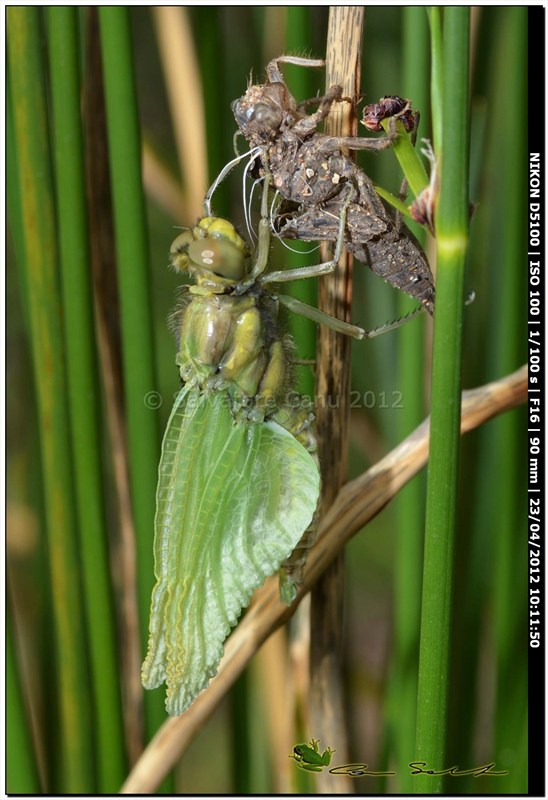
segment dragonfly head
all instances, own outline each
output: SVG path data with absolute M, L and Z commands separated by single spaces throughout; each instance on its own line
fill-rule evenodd
M 278 82 L 273 82 L 265 85 L 258 85 L 250 86 L 244 96 L 232 103 L 232 109 L 237 123 L 246 139 L 254 145 L 266 144 L 279 136 L 283 128 L 291 126 L 298 115 L 295 100 L 284 83 Z
M 248 259 L 249 255 L 247 245 L 228 221 L 214 217 L 205 217 L 192 229 L 185 229 L 173 242 L 170 249 L 171 264 L 176 269 L 196 276 L 198 282 L 205 282 L 223 287 L 238 283 L 246 277 Z

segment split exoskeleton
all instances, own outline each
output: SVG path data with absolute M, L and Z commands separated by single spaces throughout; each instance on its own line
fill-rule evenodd
M 387 282 L 419 300 L 429 313 L 433 313 L 434 301 L 433 278 L 425 254 L 406 226 L 396 221 L 375 190 L 369 177 L 344 153 L 345 149 L 378 151 L 390 147 L 396 135 L 395 125 L 389 125 L 388 134 L 378 138 L 329 136 L 316 130 L 335 103 L 344 101 L 341 86 L 332 86 L 324 96 L 299 104 L 288 89 L 278 65 L 283 62 L 312 67 L 323 66 L 323 61 L 284 56 L 270 62 L 267 68 L 267 83 L 249 86 L 245 94 L 233 103 L 233 111 L 240 130 L 260 160 L 262 176 L 268 174 L 273 187 L 283 199 L 274 216 L 273 227 L 281 238 L 335 242 L 334 263 L 344 246 Z M 407 129 L 414 124 L 414 116 L 406 102 L 397 97 L 389 97 L 371 107 L 366 123 L 385 118 L 401 119 Z M 315 101 L 318 109 L 307 115 L 306 110 Z

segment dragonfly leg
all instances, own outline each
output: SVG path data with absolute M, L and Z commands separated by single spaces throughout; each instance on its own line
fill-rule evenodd
M 420 124 L 420 111 L 414 111 L 414 125 L 413 130 L 411 133 L 411 142 L 414 147 L 416 146 L 416 142 L 419 124 Z
M 303 138 L 315 131 L 317 127 L 329 114 L 333 103 L 343 101 L 351 102 L 349 98 L 343 98 L 342 93 L 342 87 L 338 85 L 333 85 L 328 90 L 326 94 L 315 101 L 319 104 L 318 110 L 296 121 L 292 128 L 295 135 Z M 312 101 L 304 101 L 309 103 Z
M 327 153 L 337 151 L 344 147 L 353 150 L 364 150 L 381 151 L 390 148 L 393 144 L 398 135 L 395 127 L 391 130 L 389 125 L 389 130 L 386 135 L 377 138 L 359 137 L 332 136 L 324 135 L 321 144 L 321 151 Z
M 293 312 L 312 320 L 342 334 L 348 335 L 356 339 L 362 339 L 367 337 L 367 332 L 363 329 L 359 327 L 343 321 L 320 310 L 313 306 L 304 303 L 291 296 L 276 294 L 277 300 Z
M 395 229 L 398 235 L 401 235 L 403 224 L 403 216 L 402 212 L 396 209 L 394 215 L 394 221 Z M 408 187 L 408 182 L 406 178 L 403 178 L 398 196 L 399 202 L 405 203 Z
M 282 270 L 266 274 L 260 278 L 262 283 L 271 283 L 286 282 L 311 277 L 317 277 L 331 273 L 335 270 L 340 259 L 345 239 L 345 233 L 347 210 L 350 204 L 356 196 L 356 190 L 353 185 L 349 182 L 347 196 L 341 206 L 338 232 L 335 249 L 331 260 L 316 265 L 288 270 Z
M 318 98 L 306 101 L 297 105 L 298 110 L 303 110 L 307 105 L 319 104 L 317 111 L 294 122 L 293 127 L 293 134 L 304 138 L 314 132 L 319 124 L 329 113 L 334 102 L 349 98 L 342 98 L 342 86 L 334 85 L 327 90 L 326 94 Z M 300 66 L 317 68 L 325 66 L 325 61 L 320 59 L 311 59 L 294 56 L 281 56 L 269 62 L 267 69 L 267 75 L 270 82 L 286 84 L 279 67 L 279 63 L 286 63 Z
M 271 238 L 268 208 L 268 192 L 270 184 L 270 173 L 265 170 L 265 175 L 263 179 L 263 191 L 261 201 L 260 217 L 258 225 L 258 241 L 254 256 L 254 262 L 251 268 L 248 279 L 237 287 L 238 294 L 245 290 L 257 280 L 261 276 L 267 266 L 269 255 Z
M 325 326 L 335 331 L 359 340 L 374 338 L 397 328 L 422 314 L 425 310 L 423 306 L 418 307 L 406 315 L 390 323 L 385 324 L 369 331 L 341 320 L 326 313 L 315 307 L 304 303 L 290 296 L 277 294 L 276 296 L 279 301 L 293 312 Z
M 416 143 L 418 127 L 420 122 L 420 111 L 414 111 L 414 128 L 410 135 L 412 145 L 415 147 Z M 398 197 L 400 201 L 405 202 L 408 189 L 408 182 L 405 177 L 402 181 Z M 396 231 L 401 234 L 403 223 L 403 217 L 400 211 L 396 211 L 395 218 L 395 223 Z M 389 127 L 396 118 L 392 117 L 389 122 Z
M 398 118 L 397 116 L 393 116 L 388 119 L 387 133 L 377 138 L 373 138 L 358 136 L 351 137 L 331 136 L 325 136 L 321 144 L 322 151 L 327 153 L 338 150 L 345 147 L 354 150 L 364 150 L 381 151 L 391 147 L 399 135 L 396 125 Z M 416 139 L 416 128 L 415 126 L 412 136 Z
M 312 68 L 320 68 L 325 66 L 325 60 L 321 59 L 312 59 L 303 57 L 284 55 L 282 55 L 270 61 L 266 68 L 267 76 L 270 82 L 278 82 L 285 83 L 278 64 L 283 63 Z
M 334 87 L 331 87 L 327 95 L 318 95 L 311 98 L 306 99 L 297 103 L 297 110 L 301 112 L 305 112 L 309 108 L 313 106 L 319 106 L 327 102 L 331 95 L 329 93 L 334 91 Z M 351 102 L 351 98 L 341 97 L 339 99 L 344 101 Z

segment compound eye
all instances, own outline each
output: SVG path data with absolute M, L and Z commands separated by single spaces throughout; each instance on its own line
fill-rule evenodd
M 253 108 L 252 119 L 261 124 L 262 127 L 266 129 L 270 129 L 274 130 L 280 127 L 282 119 L 280 111 L 267 104 L 258 103 Z
M 241 250 L 235 245 L 230 242 L 211 238 L 205 238 L 198 241 L 193 241 L 188 248 L 188 255 L 193 265 L 201 267 L 218 276 L 234 282 L 241 280 L 245 274 L 245 257 Z
M 179 271 L 186 271 L 189 262 L 188 251 L 189 247 L 195 239 L 190 229 L 186 229 L 180 234 L 176 238 L 172 243 L 170 249 L 170 255 L 172 266 Z

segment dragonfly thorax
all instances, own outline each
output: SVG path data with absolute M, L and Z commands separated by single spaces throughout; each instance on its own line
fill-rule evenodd
M 286 389 L 289 341 L 278 331 L 277 315 L 278 309 L 277 303 L 268 293 L 224 294 L 201 286 L 191 293 L 192 299 L 185 309 L 181 319 L 180 346 L 177 361 L 182 379 L 195 384 L 204 390 L 228 390 L 236 409 L 245 407 L 248 411 L 266 405 L 265 412 L 276 410 Z

